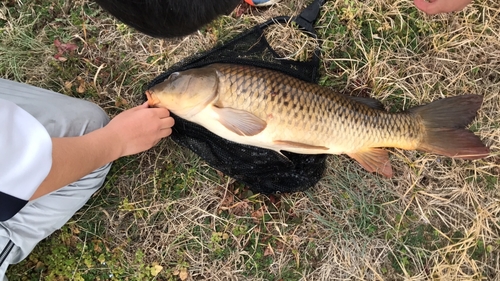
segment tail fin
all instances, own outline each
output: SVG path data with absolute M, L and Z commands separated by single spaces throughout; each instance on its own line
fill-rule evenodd
M 467 159 L 477 159 L 485 157 L 489 154 L 489 149 L 481 142 L 480 138 L 465 128 L 475 117 L 483 101 L 483 97 L 479 95 L 464 95 L 438 100 L 426 105 L 412 108 L 408 111 L 421 117 L 426 131 L 424 139 L 417 149 L 446 156 Z

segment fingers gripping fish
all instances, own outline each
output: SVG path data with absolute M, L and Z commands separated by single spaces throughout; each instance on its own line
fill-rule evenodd
M 154 86 L 146 92 L 150 106 L 167 108 L 172 112 L 182 118 L 200 125 L 219 136 L 234 142 L 279 151 L 283 150 L 303 154 L 346 154 L 360 163 L 367 171 L 379 173 L 387 177 L 392 177 L 392 171 L 387 152 L 383 147 L 394 147 L 409 150 L 420 150 L 463 159 L 476 159 L 488 156 L 489 150 L 477 136 L 465 128 L 475 117 L 482 103 L 482 95 L 464 95 L 438 100 L 424 106 L 415 107 L 401 113 L 389 113 L 382 109 L 379 102 L 373 99 L 352 97 L 336 93 L 331 89 L 297 79 L 276 71 L 241 65 L 225 64 L 213 64 L 205 67 L 174 73 L 164 81 Z

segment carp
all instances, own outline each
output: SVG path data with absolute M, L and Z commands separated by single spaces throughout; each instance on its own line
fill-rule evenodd
M 370 98 L 353 97 L 337 93 L 331 89 L 316 84 L 305 82 L 277 71 L 249 66 L 232 64 L 212 64 L 207 66 L 173 73 L 165 80 L 146 91 L 148 102 L 151 107 L 165 107 L 177 116 L 200 125 L 217 135 L 233 142 L 269 149 L 279 152 L 283 150 L 301 154 L 346 154 L 357 161 L 369 172 L 377 172 L 387 177 L 391 177 L 393 173 L 388 154 L 384 147 L 393 147 L 408 150 L 417 150 L 434 153 L 450 157 L 466 159 L 477 159 L 485 157 L 489 154 L 489 150 L 475 134 L 465 128 L 475 117 L 482 103 L 483 97 L 479 95 L 463 95 L 436 100 L 426 105 L 414 107 L 402 112 L 394 113 L 386 112 L 380 102 Z

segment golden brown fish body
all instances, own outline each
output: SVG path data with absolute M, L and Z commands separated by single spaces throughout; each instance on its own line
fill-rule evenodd
M 297 79 L 275 72 L 262 70 L 258 71 L 244 66 L 222 65 L 216 67 L 221 75 L 219 79 L 219 89 L 228 94 L 220 94 L 219 99 L 215 104 L 219 107 L 239 109 L 250 112 L 267 123 L 265 130 L 266 137 L 285 146 L 289 142 L 298 143 L 281 149 L 305 154 L 322 153 L 338 154 L 355 152 L 365 147 L 398 147 L 408 149 L 415 149 L 421 132 L 420 120 L 408 114 L 391 114 L 384 111 L 372 108 L 362 103 L 357 102 L 347 96 L 338 94 L 328 88 L 309 83 L 305 83 Z
M 401 113 L 389 113 L 377 107 L 378 103 L 371 99 L 361 99 L 338 94 L 328 88 L 302 81 L 275 71 L 247 66 L 227 64 L 215 64 L 201 68 L 189 70 L 171 75 L 167 80 L 155 86 L 147 92 L 151 105 L 165 107 L 180 117 L 203 126 L 214 133 L 231 141 L 280 151 L 284 150 L 304 154 L 347 154 L 358 161 L 369 171 L 377 171 L 387 176 L 392 175 L 387 152 L 380 147 L 395 147 L 405 149 L 419 149 L 438 153 L 449 156 L 473 159 L 487 156 L 488 150 L 475 135 L 466 130 L 457 128 L 466 126 L 474 117 L 483 97 L 470 95 L 446 99 L 449 105 L 439 101 Z M 465 142 L 450 146 L 448 138 L 465 137 Z

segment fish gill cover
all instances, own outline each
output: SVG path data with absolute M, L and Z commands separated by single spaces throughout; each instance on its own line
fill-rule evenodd
M 200 126 L 172 114 L 176 122 L 171 136 L 174 141 L 180 145 L 188 148 L 198 155 L 214 168 L 247 185 L 252 191 L 262 193 L 293 192 L 305 190 L 315 185 L 323 175 L 326 167 L 325 162 L 327 155 L 304 155 L 283 151 L 283 155 L 271 150 L 235 143 L 220 137 Z M 326 0 L 315 0 L 298 16 L 292 19 L 286 16 L 271 19 L 243 33 L 226 43 L 207 52 L 196 55 L 173 66 L 156 78 L 149 84 L 148 89 L 161 82 L 174 72 L 200 67 L 214 63 L 229 63 L 256 66 L 276 70 L 308 82 L 317 83 L 319 66 L 319 45 L 313 52 L 312 58 L 307 61 L 298 61 L 282 58 L 272 48 L 264 35 L 264 30 L 271 25 L 277 23 L 283 23 L 293 20 L 305 33 L 316 38 L 316 34 L 312 24 L 318 15 L 320 8 Z

